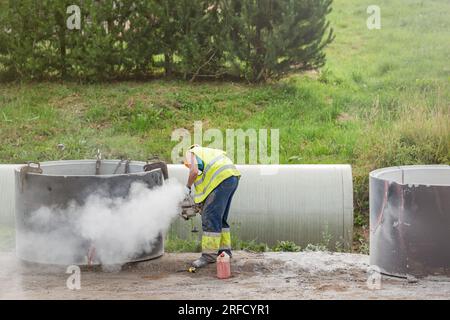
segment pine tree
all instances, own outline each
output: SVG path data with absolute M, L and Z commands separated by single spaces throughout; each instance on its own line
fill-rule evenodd
M 154 1 L 146 1 L 126 0 L 130 3 L 127 6 L 129 7 L 126 20 L 123 18 L 122 25 L 123 32 L 120 36 L 124 44 L 122 53 L 123 57 L 122 62 L 124 66 L 124 73 L 128 73 L 131 76 L 139 76 L 144 77 L 150 75 L 154 70 L 156 66 L 155 57 L 160 53 L 160 49 L 157 36 L 157 26 L 158 22 L 155 13 L 158 10 Z
M 11 0 L 7 8 L 3 13 L 0 28 L 2 32 L 2 51 L 6 53 L 2 58 L 2 62 L 7 74 L 13 78 L 42 78 L 54 72 L 57 67 L 58 53 L 53 44 L 54 26 L 55 21 L 48 4 L 49 0 L 38 1 L 32 0 L 13 1 Z
M 239 65 L 248 80 L 257 82 L 273 77 L 278 77 L 292 70 L 306 70 L 323 66 L 325 60 L 324 47 L 333 41 L 333 30 L 329 28 L 329 23 L 326 19 L 327 14 L 330 13 L 332 0 L 228 0 L 227 5 L 231 40 L 229 48 L 235 65 Z
M 224 45 L 223 40 L 226 35 L 222 19 L 222 14 L 220 4 L 221 0 L 186 0 L 185 2 L 190 10 L 185 10 L 181 20 L 182 34 L 177 52 L 181 59 L 179 64 L 179 68 L 185 79 L 188 78 L 192 81 L 199 77 L 218 77 L 223 71 L 223 65 L 225 64 L 224 55 L 226 48 Z
M 155 0 L 155 13 L 158 43 L 160 47 L 160 51 L 163 57 L 163 63 L 164 71 L 166 76 L 171 76 L 174 70 L 174 59 L 181 36 L 181 27 L 179 14 L 183 9 L 183 0 Z
M 64 0 L 9 0 L 7 6 L 5 0 L 1 0 L 0 5 L 6 8 L 0 13 L 0 72 L 12 79 L 23 78 L 57 78 L 87 80 L 145 77 L 163 71 L 166 76 L 181 76 L 192 81 L 201 77 L 217 77 L 230 74 L 256 82 L 279 77 L 293 70 L 305 70 L 321 67 L 325 62 L 324 47 L 333 40 L 333 33 L 326 16 L 331 10 L 332 0 Z M 82 30 L 69 30 L 66 25 L 68 5 L 78 4 L 82 13 Z

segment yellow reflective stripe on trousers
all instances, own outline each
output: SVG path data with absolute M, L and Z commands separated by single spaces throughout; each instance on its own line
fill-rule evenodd
M 231 237 L 230 230 L 229 228 L 226 228 L 222 229 L 220 241 L 220 250 L 231 249 Z
M 220 247 L 221 235 L 221 233 L 205 232 L 203 232 L 202 239 L 202 252 L 205 253 L 217 253 Z

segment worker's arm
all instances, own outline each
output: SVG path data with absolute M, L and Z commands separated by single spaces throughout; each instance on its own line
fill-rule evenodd
M 189 163 L 190 164 L 189 169 L 189 174 L 188 181 L 186 185 L 189 189 L 191 187 L 198 175 L 198 164 L 194 153 L 190 152 L 188 152 L 188 156 L 190 156 Z

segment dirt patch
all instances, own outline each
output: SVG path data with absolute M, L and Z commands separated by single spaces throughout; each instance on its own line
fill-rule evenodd
M 448 299 L 450 295 L 450 279 L 445 278 L 433 279 L 421 279 L 415 283 L 411 283 L 406 280 L 383 277 L 380 290 L 370 290 L 367 285 L 368 255 L 315 252 L 283 253 L 271 253 L 257 254 L 245 252 L 235 252 L 232 262 L 232 278 L 225 280 L 220 280 L 215 277 L 215 266 L 212 265 L 195 273 L 182 272 L 198 254 L 192 253 L 179 253 L 165 254 L 161 259 L 125 265 L 118 268 L 83 268 L 81 274 L 81 290 L 70 291 L 66 286 L 68 276 L 64 267 L 53 267 L 25 264 L 17 260 L 13 252 L 0 253 L 0 298 L 33 299 L 259 299 Z
M 51 99 L 49 103 L 52 106 L 58 109 L 70 109 L 72 113 L 73 113 L 78 115 L 84 113 L 84 112 L 87 108 L 87 107 L 83 99 L 80 95 L 79 93 L 72 93 L 72 94 L 62 97 L 58 96 Z
M 355 118 L 351 115 L 347 113 L 342 113 L 338 115 L 337 120 L 339 123 L 343 123 L 353 121 L 354 119 Z

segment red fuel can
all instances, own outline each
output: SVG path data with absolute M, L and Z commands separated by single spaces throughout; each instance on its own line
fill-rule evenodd
M 217 277 L 220 279 L 226 279 L 231 277 L 230 257 L 226 252 L 222 252 L 217 258 L 217 264 L 216 262 L 217 268 Z

